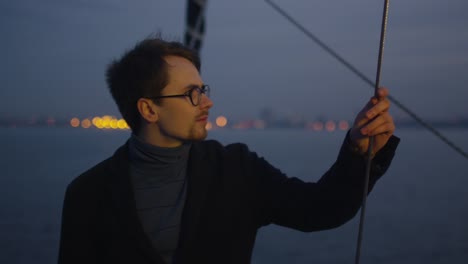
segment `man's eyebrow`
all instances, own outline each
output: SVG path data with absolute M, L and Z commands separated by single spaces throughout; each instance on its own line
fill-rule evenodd
M 185 90 L 189 90 L 193 88 L 201 88 L 205 85 L 202 83 L 201 85 L 197 84 L 190 84 L 185 87 Z

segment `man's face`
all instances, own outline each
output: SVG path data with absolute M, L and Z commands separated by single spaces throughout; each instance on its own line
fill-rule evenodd
M 159 111 L 158 120 L 156 124 L 160 133 L 158 141 L 161 145 L 170 146 L 177 146 L 188 140 L 202 140 L 206 138 L 207 134 L 206 126 L 208 118 L 208 110 L 213 106 L 213 102 L 205 95 L 201 95 L 200 105 L 193 106 L 189 97 L 162 98 L 158 107 Z M 184 58 L 176 56 L 167 56 L 165 59 L 168 65 L 168 73 L 169 81 L 167 86 L 162 90 L 161 95 L 173 95 L 182 94 L 194 87 L 202 87 L 203 82 L 197 69 L 190 61 Z

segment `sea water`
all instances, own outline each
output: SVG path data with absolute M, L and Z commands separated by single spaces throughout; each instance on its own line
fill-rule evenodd
M 393 263 L 404 264 L 424 263 L 433 264 L 438 263 L 465 264 L 468 258 L 468 160 L 457 153 L 429 132 L 417 129 L 400 129 L 395 133 L 402 139 L 391 167 L 386 174 L 377 184 L 368 198 L 360 263 Z M 129 132 L 107 130 L 59 128 L 0 128 L 0 258 L 0 263 L 56 263 L 57 259 L 62 205 L 66 186 L 75 177 L 93 165 L 110 156 L 129 137 Z M 308 181 L 316 181 L 334 161 L 344 136 L 344 132 L 318 132 L 286 130 L 216 130 L 210 132 L 209 138 L 216 139 L 223 143 L 244 142 L 254 151 L 287 174 Z M 273 225 L 259 229 L 251 263 L 354 263 L 359 220 L 358 214 L 353 220 L 336 229 L 310 233 L 305 233 Z M 441 131 L 463 149 L 468 150 L 468 129 Z

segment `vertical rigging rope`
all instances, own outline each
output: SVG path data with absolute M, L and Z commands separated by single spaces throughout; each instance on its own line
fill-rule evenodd
M 355 263 L 358 264 L 360 263 L 360 259 L 363 233 L 366 207 L 366 203 L 369 186 L 370 171 L 372 164 L 372 152 L 375 141 L 374 135 L 369 138 L 366 163 L 365 178 L 363 192 L 363 197 L 360 218 L 358 235 L 356 252 L 355 259 Z M 382 65 L 385 38 L 387 22 L 388 18 L 388 12 L 389 0 L 385 0 L 382 19 L 381 31 L 379 49 L 377 68 L 376 76 L 376 80 L 374 90 L 374 96 L 378 99 L 378 91 L 380 84 L 381 69 Z

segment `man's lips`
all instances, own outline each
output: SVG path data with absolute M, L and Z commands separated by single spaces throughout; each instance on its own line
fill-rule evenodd
M 206 122 L 208 119 L 208 115 L 202 115 L 204 116 L 199 116 L 201 117 L 197 118 L 197 121 L 202 122 Z

